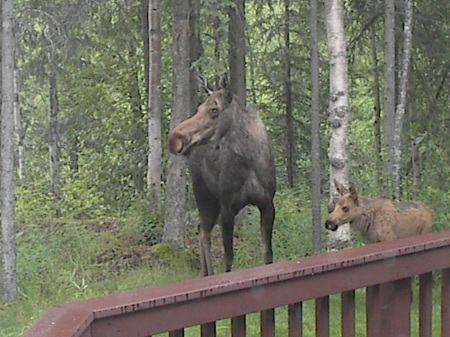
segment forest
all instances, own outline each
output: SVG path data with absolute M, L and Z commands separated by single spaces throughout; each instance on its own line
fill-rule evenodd
M 441 0 L 331 1 L 189 0 L 76 0 L 2 0 L 2 194 L 3 302 L 0 306 L 0 336 L 17 336 L 50 306 L 58 303 L 198 276 L 198 217 L 185 159 L 168 153 L 168 134 L 182 120 L 193 114 L 201 100 L 194 79 L 197 72 L 213 83 L 223 74 L 229 74 L 232 89 L 246 105 L 255 107 L 266 125 L 274 154 L 277 181 L 274 235 L 274 261 L 280 261 L 323 252 L 328 248 L 324 220 L 329 210 L 334 149 L 330 148 L 332 102 L 330 60 L 329 3 L 337 2 L 342 10 L 345 35 L 348 95 L 347 124 L 343 150 L 348 156 L 341 178 L 356 185 L 359 194 L 374 197 L 382 195 L 401 200 L 421 200 L 434 211 L 433 230 L 447 229 L 450 218 L 450 145 L 447 133 L 450 127 L 450 2 Z M 250 207 L 236 235 L 236 269 L 262 264 L 257 213 Z M 4 292 L 11 273 L 6 262 L 11 241 L 17 271 L 15 287 Z M 223 255 L 220 242 L 212 253 L 219 262 Z M 361 244 L 356 237 L 352 245 Z

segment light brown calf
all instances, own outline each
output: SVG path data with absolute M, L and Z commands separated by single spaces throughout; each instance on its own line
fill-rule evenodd
M 366 244 L 392 240 L 425 233 L 429 232 L 432 224 L 432 214 L 431 210 L 420 202 L 397 202 L 384 198 L 370 199 L 363 197 L 358 197 L 353 186 L 348 189 L 335 180 L 334 183 L 338 192 L 342 195 L 336 204 L 335 208 L 329 215 L 326 221 L 325 225 L 327 229 L 334 231 L 341 225 L 346 223 L 350 223 L 351 228 L 359 230 L 363 240 Z

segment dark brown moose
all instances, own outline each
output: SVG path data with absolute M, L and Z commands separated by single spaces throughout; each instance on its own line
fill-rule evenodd
M 234 258 L 233 245 L 234 219 L 241 209 L 250 204 L 258 206 L 261 217 L 261 233 L 265 264 L 273 262 L 272 243 L 272 231 L 275 214 L 273 199 L 275 191 L 275 169 L 269 139 L 264 124 L 255 110 L 244 107 L 230 91 L 227 76 L 222 77 L 216 90 L 211 88 L 203 77 L 198 76 L 200 90 L 205 91 L 208 97 L 197 109 L 196 113 L 176 126 L 169 136 L 169 146 L 172 153 L 187 156 L 196 202 L 200 217 L 199 235 L 200 239 L 200 255 L 202 275 L 205 276 L 214 274 L 211 253 L 211 230 L 219 218 L 219 214 L 225 258 L 225 270 L 230 272 Z
M 384 198 L 370 199 L 363 197 L 358 197 L 353 186 L 348 189 L 341 184 L 334 180 L 335 187 L 341 197 L 336 204 L 335 209 L 331 212 L 326 220 L 326 228 L 330 230 L 335 231 L 341 225 L 349 223 L 352 228 L 359 230 L 363 240 L 366 244 L 392 240 L 425 233 L 429 232 L 432 224 L 432 214 L 431 210 L 420 202 L 397 202 Z

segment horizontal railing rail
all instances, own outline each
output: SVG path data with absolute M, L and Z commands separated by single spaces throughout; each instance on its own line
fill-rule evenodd
M 190 280 L 158 287 L 134 291 L 52 307 L 21 336 L 24 337 L 145 337 L 169 331 L 170 336 L 182 336 L 185 328 L 200 325 L 202 336 L 215 336 L 215 321 L 231 318 L 231 329 L 233 336 L 245 336 L 247 314 L 261 312 L 261 336 L 271 336 L 275 335 L 274 308 L 288 306 L 289 336 L 302 336 L 302 302 L 309 300 L 316 300 L 316 337 L 329 336 L 329 296 L 341 293 L 342 336 L 354 336 L 355 312 L 355 289 L 366 288 L 367 336 L 379 336 L 386 331 L 407 333 L 409 329 L 409 320 L 411 301 L 411 277 L 419 275 L 420 282 L 420 337 L 431 336 L 431 272 L 441 271 L 441 337 L 450 337 L 450 231 L 441 231 L 390 242 L 386 242 L 280 263 Z M 391 311 L 381 312 L 386 306 Z

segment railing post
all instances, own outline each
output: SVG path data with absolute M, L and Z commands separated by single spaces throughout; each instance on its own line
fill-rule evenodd
M 303 322 L 303 303 L 301 302 L 299 303 L 292 304 L 288 306 L 288 321 L 289 337 L 302 337 L 303 335 L 303 328 L 302 330 Z
M 268 309 L 261 312 L 261 337 L 274 337 L 275 335 L 275 309 Z
M 444 337 L 450 336 L 450 268 L 442 270 L 441 281 L 441 336 Z
M 411 336 L 411 320 L 410 316 L 412 299 L 411 278 L 405 278 L 394 282 L 394 291 L 393 295 L 394 303 L 393 311 L 394 313 L 391 319 L 394 325 L 393 326 L 394 336 Z
M 381 309 L 380 286 L 382 286 L 378 284 L 366 288 L 366 306 L 367 328 L 367 337 L 377 337 L 381 336 L 380 332 L 381 322 Z
M 355 337 L 355 292 L 353 289 L 352 291 L 348 291 L 341 294 L 341 314 L 342 336 L 345 337 Z
M 315 302 L 316 304 L 316 337 L 329 337 L 329 298 L 330 297 L 326 296 L 325 297 L 317 298 Z
M 426 273 L 419 276 L 419 337 L 432 337 L 432 284 L 433 282 L 432 273 Z
M 243 316 L 239 316 L 231 318 L 232 337 L 245 337 L 246 335 L 246 317 L 244 314 Z

